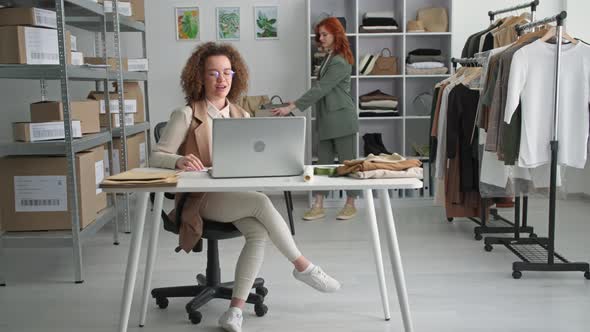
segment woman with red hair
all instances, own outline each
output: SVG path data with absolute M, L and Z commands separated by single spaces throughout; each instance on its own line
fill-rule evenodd
M 354 58 L 344 28 L 338 19 L 334 17 L 328 17 L 319 22 L 315 28 L 315 39 L 319 47 L 326 50 L 328 54 L 320 67 L 315 85 L 298 99 L 287 106 L 273 110 L 274 115 L 287 116 L 293 109 L 305 110 L 311 106 L 315 106 L 319 137 L 318 159 L 320 165 L 333 164 L 337 155 L 339 162 L 355 159 L 357 154 L 356 134 L 358 133 L 358 118 L 356 108 L 351 95 L 351 75 Z M 303 219 L 311 221 L 324 218 L 323 200 L 328 192 L 315 192 L 315 202 L 314 207 L 305 213 Z M 359 195 L 359 191 L 347 191 L 347 200 L 345 206 L 338 214 L 337 219 L 344 220 L 352 218 L 356 215 L 355 200 Z

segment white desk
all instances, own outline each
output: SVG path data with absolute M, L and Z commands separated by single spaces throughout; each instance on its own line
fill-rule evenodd
M 386 217 L 384 221 L 393 273 L 405 331 L 412 332 L 413 330 L 405 281 L 388 189 L 413 189 L 422 188 L 422 182 L 417 179 L 384 179 L 362 180 L 344 177 L 334 178 L 316 175 L 311 183 L 303 182 L 302 176 L 294 177 L 228 179 L 211 179 L 207 173 L 192 172 L 181 174 L 177 187 L 141 188 L 108 189 L 104 191 L 116 193 L 134 192 L 138 194 L 138 205 L 128 258 L 120 317 L 119 332 L 127 331 L 133 292 L 134 289 L 150 191 L 157 193 L 151 218 L 152 226 L 145 273 L 140 320 L 140 327 L 145 324 L 151 284 L 151 280 L 156 254 L 164 192 L 227 192 L 250 191 L 305 191 L 328 190 L 363 190 L 366 204 L 366 218 L 371 236 L 378 280 L 385 319 L 390 320 L 390 313 L 375 208 L 372 190 L 378 190 L 380 203 Z

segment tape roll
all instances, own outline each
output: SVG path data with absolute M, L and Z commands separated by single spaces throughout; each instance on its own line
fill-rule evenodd
M 314 172 L 315 175 L 332 176 L 334 176 L 336 173 L 336 169 L 332 167 L 315 167 Z
M 313 180 L 314 172 L 314 167 L 312 166 L 305 166 L 304 170 L 303 177 L 304 182 L 310 182 Z

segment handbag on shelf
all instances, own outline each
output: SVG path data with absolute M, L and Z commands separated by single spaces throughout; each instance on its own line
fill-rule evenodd
M 376 60 L 373 68 L 369 75 L 397 75 L 398 73 L 397 57 L 393 56 L 391 51 L 388 47 L 381 50 L 380 54 Z M 389 53 L 388 57 L 384 55 L 386 49 Z
M 251 116 L 255 116 L 256 112 L 260 109 L 260 106 L 270 101 L 268 95 L 260 95 L 256 96 L 243 96 L 239 102 L 238 105 L 248 112 Z
M 277 108 L 289 106 L 289 104 L 288 103 L 284 103 L 281 97 L 277 95 L 273 95 L 270 99 L 270 101 L 266 103 L 260 105 L 258 110 L 255 113 L 255 117 L 272 117 L 274 116 L 271 111 Z M 272 101 L 276 98 L 278 98 L 280 103 L 275 103 Z M 292 112 L 288 115 L 291 116 L 295 116 Z

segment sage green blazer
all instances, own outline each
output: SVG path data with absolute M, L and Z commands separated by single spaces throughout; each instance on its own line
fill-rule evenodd
M 302 111 L 313 105 L 315 106 L 319 137 L 320 140 L 326 140 L 356 134 L 359 130 L 357 110 L 351 95 L 351 76 L 352 66 L 341 55 L 335 55 L 328 58 L 323 66 L 313 87 L 295 102 L 296 107 Z

